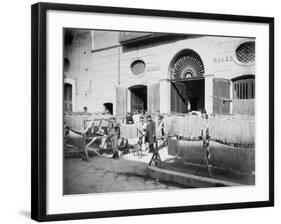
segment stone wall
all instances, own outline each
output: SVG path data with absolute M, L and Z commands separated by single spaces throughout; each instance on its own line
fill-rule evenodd
M 143 85 L 148 86 L 159 83 L 160 103 L 160 111 L 164 113 L 170 113 L 170 100 L 171 89 L 170 82 L 166 79 L 170 79 L 170 67 L 174 57 L 181 51 L 187 49 L 191 49 L 199 54 L 204 64 L 205 72 L 205 107 L 208 113 L 213 113 L 213 78 L 222 78 L 230 80 L 235 77 L 247 74 L 255 74 L 255 65 L 244 66 L 236 62 L 234 52 L 236 46 L 248 38 L 237 38 L 197 36 L 191 36 L 183 38 L 164 39 L 147 42 L 135 43 L 128 46 L 118 44 L 117 41 L 119 36 L 118 32 L 95 31 L 75 29 L 71 31 L 73 38 L 72 42 L 64 48 L 64 57 L 68 59 L 70 64 L 68 69 L 64 71 L 64 76 L 74 84 L 75 102 L 74 111 L 82 111 L 84 106 L 87 106 L 89 112 L 100 112 L 104 111 L 104 103 L 113 103 L 113 113 L 116 114 L 116 87 L 128 88 L 137 85 Z M 146 66 L 145 72 L 141 75 L 137 76 L 132 73 L 131 68 L 131 64 L 136 60 L 141 60 L 145 62 Z M 127 108 L 130 109 L 130 91 L 127 92 Z M 231 85 L 230 87 L 230 98 L 232 94 Z

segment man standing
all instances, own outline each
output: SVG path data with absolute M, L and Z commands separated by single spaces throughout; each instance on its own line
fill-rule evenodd
M 209 131 L 208 118 L 208 114 L 207 114 L 205 109 L 203 109 L 202 112 L 203 127 L 201 131 L 201 137 L 203 141 L 204 157 L 204 159 L 208 169 L 209 176 L 212 177 L 211 169 L 211 165 L 209 164 L 209 160 L 211 156 L 210 151 L 210 140 Z
M 149 144 L 149 152 L 154 152 L 154 146 L 156 135 L 156 126 L 154 121 L 152 120 L 151 115 L 148 115 L 147 117 L 146 134 L 146 140 Z
M 109 127 L 109 133 L 110 139 L 112 144 L 113 154 L 112 158 L 117 159 L 119 158 L 118 145 L 119 128 L 116 122 L 115 117 L 112 117 L 111 120 Z
M 147 141 L 149 144 L 149 152 L 152 152 L 153 154 L 151 159 L 149 163 L 150 166 L 153 161 L 157 166 L 157 163 L 161 161 L 160 155 L 158 151 L 156 135 L 156 125 L 154 121 L 152 120 L 151 115 L 149 115 L 147 116 L 147 120 L 146 133 Z M 156 147 L 154 147 L 154 142 L 156 145 Z

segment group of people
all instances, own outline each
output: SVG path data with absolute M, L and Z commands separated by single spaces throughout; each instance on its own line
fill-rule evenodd
M 156 116 L 152 118 L 151 114 L 146 114 L 135 111 L 131 118 L 133 123 L 137 123 L 141 124 L 141 128 L 139 129 L 138 146 L 140 151 L 142 152 L 146 150 L 146 144 L 148 143 L 149 152 L 154 154 L 153 155 L 149 163 L 149 166 L 153 161 L 157 165 L 158 162 L 161 161 L 160 155 L 158 151 L 158 137 L 164 136 L 164 127 L 163 116 L 161 116 L 159 111 L 157 111 Z M 111 116 L 108 121 L 109 121 L 108 128 L 107 127 L 108 134 L 107 136 L 110 140 L 112 147 L 113 153 L 112 158 L 117 159 L 119 158 L 118 141 L 120 137 L 120 127 L 116 120 L 115 116 Z M 208 117 L 206 111 L 202 111 L 201 117 L 204 121 L 202 132 L 203 146 L 206 152 L 206 161 L 210 158 L 209 146 L 209 142 L 210 136 L 209 138 Z M 88 121 L 88 114 L 87 107 L 83 107 L 84 111 L 83 115 L 85 116 L 84 123 L 84 129 L 86 126 L 86 121 Z M 85 139 L 86 130 L 79 133 Z M 65 128 L 66 132 L 70 129 Z M 87 152 L 86 155 L 88 157 Z
M 155 158 L 160 160 L 160 156 L 158 152 L 158 148 L 156 134 L 156 126 L 158 126 L 159 125 L 155 123 L 159 121 L 158 119 L 160 115 L 159 111 L 157 112 L 155 121 L 153 120 L 151 115 L 147 113 L 146 115 L 144 111 L 136 111 L 132 114 L 127 114 L 126 119 L 126 123 L 128 124 L 137 123 L 141 124 L 141 128 L 139 130 L 139 139 L 138 144 L 142 147 L 148 143 L 149 148 L 149 152 L 153 153 L 153 157 L 155 160 Z M 119 157 L 118 144 L 118 140 L 120 137 L 120 127 L 116 120 L 117 119 L 113 116 L 112 115 L 109 119 L 109 124 L 107 129 L 108 135 L 109 138 L 112 146 L 113 153 L 112 158 L 114 159 L 118 159 Z M 82 109 L 84 109 L 83 113 L 85 117 L 84 122 L 84 128 L 87 126 L 85 121 L 88 121 L 88 114 L 89 114 L 86 106 Z
M 141 146 L 140 150 L 144 150 L 141 147 L 147 143 L 148 143 L 149 147 L 149 152 L 153 153 L 153 159 L 157 159 L 160 160 L 160 156 L 158 152 L 156 133 L 156 122 L 153 120 L 151 115 L 149 114 L 145 116 L 137 113 L 134 113 L 134 117 L 135 123 L 141 123 L 141 129 L 137 130 L 139 131 L 139 139 L 138 144 L 140 148 Z M 120 135 L 120 130 L 119 126 L 116 121 L 115 117 L 110 118 L 110 123 L 108 128 L 108 132 L 111 143 L 112 144 L 113 154 L 112 158 L 117 159 L 119 158 L 118 147 L 118 139 Z
M 134 111 L 133 113 L 129 112 L 126 115 L 126 124 L 130 124 L 139 123 L 143 121 L 145 117 L 146 112 L 143 110 L 140 111 L 138 110 Z

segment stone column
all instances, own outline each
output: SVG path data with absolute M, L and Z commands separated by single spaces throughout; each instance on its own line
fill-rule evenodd
M 213 113 L 213 79 L 214 75 L 207 75 L 203 76 L 205 77 L 205 108 L 208 114 L 209 113 Z
M 128 88 L 127 93 L 127 112 L 131 112 L 131 92 Z

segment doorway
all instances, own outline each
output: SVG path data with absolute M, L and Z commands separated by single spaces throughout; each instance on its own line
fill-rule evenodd
M 72 85 L 68 83 L 64 83 L 64 111 L 71 112 L 72 112 Z
M 178 81 L 171 81 L 171 112 L 186 113 L 192 111 L 201 111 L 205 106 L 205 82 L 204 78 L 196 78 L 198 79 L 193 79 L 187 80 L 189 79 Z
M 171 112 L 186 113 L 190 111 L 201 111 L 205 106 L 205 82 L 204 78 L 205 70 L 203 62 L 199 54 L 191 49 L 184 49 L 177 53 L 172 60 L 169 67 L 170 68 L 171 84 Z
M 131 93 L 131 112 L 139 111 L 139 112 L 143 111 L 147 111 L 147 86 L 141 85 L 137 85 L 129 88 L 129 89 Z
M 103 104 L 104 108 L 104 111 L 107 112 L 108 111 L 112 116 L 113 114 L 113 104 L 111 103 L 105 103 Z
M 187 98 L 189 98 L 190 102 L 190 109 L 193 111 L 199 111 L 203 109 L 204 109 L 205 101 L 204 103 L 205 87 L 204 83 L 205 85 L 204 79 L 197 79 L 199 80 L 185 81 L 185 82 Z

